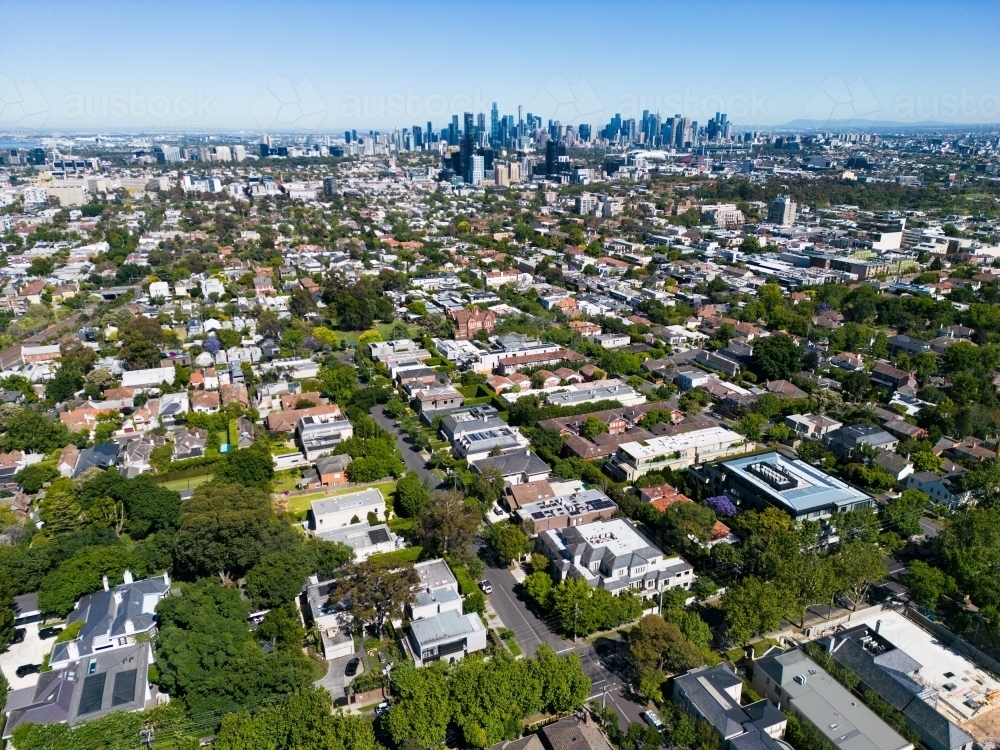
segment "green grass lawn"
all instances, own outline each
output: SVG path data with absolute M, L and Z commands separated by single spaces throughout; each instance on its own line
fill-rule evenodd
M 185 479 L 181 479 L 160 483 L 164 488 L 177 492 L 188 489 L 194 489 L 200 485 L 210 481 L 214 476 L 210 474 Z
M 297 483 L 301 476 L 301 472 L 298 468 L 280 471 L 276 473 L 272 482 L 273 492 L 278 493 L 295 490 Z
M 213 434 L 215 434 L 219 442 L 220 446 L 228 444 L 229 438 L 228 431 L 217 431 Z
M 378 489 L 384 498 L 389 499 L 396 486 L 395 480 L 369 485 L 332 490 L 328 489 L 288 498 L 288 512 L 295 514 L 308 511 L 312 501 L 329 497 L 337 496 L 372 488 Z

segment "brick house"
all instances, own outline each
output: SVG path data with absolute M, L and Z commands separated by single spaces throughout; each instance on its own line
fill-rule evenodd
M 449 311 L 448 315 L 456 322 L 455 340 L 471 340 L 480 330 L 484 330 L 488 333 L 492 333 L 496 324 L 496 314 L 489 310 L 484 311 L 477 308 L 472 310 L 462 309 Z

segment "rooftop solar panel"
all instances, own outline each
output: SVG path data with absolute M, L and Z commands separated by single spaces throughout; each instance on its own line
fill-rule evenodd
M 84 680 L 78 712 L 79 715 L 85 715 L 100 710 L 102 706 L 103 693 L 106 679 L 106 673 L 101 673 L 88 676 Z
M 130 703 L 134 700 L 137 677 L 137 669 L 132 669 L 117 673 L 115 677 L 112 698 L 112 707 L 118 706 Z
M 388 542 L 390 538 L 386 530 L 381 528 L 370 530 L 369 535 L 370 542 L 373 544 Z

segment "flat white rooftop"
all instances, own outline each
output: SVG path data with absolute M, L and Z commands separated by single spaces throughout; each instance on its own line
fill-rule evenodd
M 728 443 L 741 443 L 746 442 L 744 436 L 722 427 L 713 427 L 694 431 L 671 436 L 658 437 L 643 441 L 620 444 L 619 449 L 639 459 L 650 458 L 688 449 Z

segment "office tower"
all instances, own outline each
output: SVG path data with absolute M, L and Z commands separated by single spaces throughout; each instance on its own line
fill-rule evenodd
M 587 142 L 591 140 L 591 124 L 579 124 L 579 136 L 582 141 Z
M 518 130 L 517 135 L 519 136 L 523 134 L 523 125 L 522 110 L 522 106 L 518 104 Z
M 352 140 L 351 135 L 351 131 L 347 130 L 349 131 L 345 131 L 345 143 L 351 143 Z
M 413 136 L 413 142 L 414 148 L 418 150 L 422 149 L 423 145 L 423 132 L 421 127 L 415 125 L 412 130 Z
M 323 193 L 325 197 L 331 197 L 335 195 L 336 188 L 337 184 L 335 178 L 331 177 L 325 177 L 323 180 Z
M 551 176 L 558 174 L 559 168 L 559 157 L 563 157 L 567 154 L 565 144 L 555 140 L 549 140 L 546 144 L 545 169 L 546 175 Z
M 491 110 L 490 123 L 490 139 L 491 143 L 496 143 L 500 139 L 499 116 L 497 103 L 493 102 Z
M 233 160 L 237 162 L 243 162 L 246 158 L 246 150 L 244 146 L 240 145 L 236 145 L 232 147 Z
M 483 181 L 484 175 L 484 157 L 479 155 L 471 155 L 469 162 L 469 169 L 467 177 L 467 183 L 474 185 L 478 185 Z
M 484 113 L 478 113 L 476 116 L 476 132 L 486 132 L 486 122 Z
M 495 159 L 495 151 L 490 148 L 484 148 L 480 150 L 479 155 L 483 157 L 484 160 L 483 167 L 486 172 L 494 169 Z
M 691 122 L 690 118 L 682 117 L 679 115 L 675 115 L 676 130 L 675 137 L 675 141 L 674 145 L 678 148 L 684 148 L 686 143 L 691 141 Z
M 768 222 L 774 224 L 785 226 L 792 225 L 794 222 L 796 211 L 796 202 L 792 201 L 788 195 L 779 195 L 769 204 L 768 217 Z
M 449 126 L 447 139 L 449 145 L 458 145 L 459 141 L 459 128 L 458 115 L 453 115 Z
M 154 154 L 158 163 L 161 164 L 177 162 L 181 161 L 180 149 L 175 146 L 158 146 L 154 148 Z
M 517 162 L 511 162 L 508 167 L 509 171 L 509 179 L 512 184 L 520 183 L 522 180 L 522 165 Z
M 508 186 L 510 183 L 510 175 L 508 166 L 504 163 L 497 163 L 494 168 L 494 180 L 496 185 L 501 186 Z

